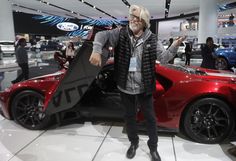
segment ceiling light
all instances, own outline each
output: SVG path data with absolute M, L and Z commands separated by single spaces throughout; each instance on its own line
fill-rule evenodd
M 94 9 L 96 9 L 96 6 L 93 6 Z

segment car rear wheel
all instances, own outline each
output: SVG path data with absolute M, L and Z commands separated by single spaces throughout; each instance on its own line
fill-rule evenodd
M 227 104 L 221 100 L 214 98 L 204 98 L 199 100 L 198 100 L 189 106 L 183 117 L 184 117 L 183 122 L 183 128 L 188 136 L 195 141 L 202 143 L 212 144 L 221 142 L 229 136 L 233 130 L 234 126 L 234 120 L 232 114 L 232 112 Z
M 29 90 L 25 91 L 23 91 L 17 94 L 14 98 L 12 102 L 12 106 L 11 106 L 13 118 L 15 119 L 15 121 L 24 127 L 28 129 L 35 130 L 39 130 L 44 128 L 49 125 L 50 119 L 50 117 L 46 116 L 43 110 L 44 96 L 41 94 L 37 92 Z
M 228 69 L 228 63 L 226 59 L 222 57 L 218 58 L 217 58 L 215 62 L 215 65 L 216 69 L 220 70 L 224 70 Z

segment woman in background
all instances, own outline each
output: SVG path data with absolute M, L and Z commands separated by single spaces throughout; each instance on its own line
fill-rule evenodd
M 215 54 L 215 50 L 217 46 L 215 45 L 212 37 L 208 37 L 206 40 L 206 45 L 202 46 L 201 50 L 202 58 L 203 58 L 202 60 L 201 67 L 211 69 L 215 69 L 215 61 L 216 57 Z
M 188 66 L 190 65 L 190 60 L 191 56 L 192 48 L 190 43 L 186 43 L 185 52 L 186 58 L 185 65 L 189 65 Z
M 75 51 L 74 44 L 71 42 L 69 42 L 66 49 L 66 58 L 68 61 L 70 65 L 71 63 L 72 62 L 74 57 L 75 57 Z

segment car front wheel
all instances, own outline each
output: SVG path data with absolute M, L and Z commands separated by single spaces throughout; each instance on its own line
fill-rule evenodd
M 212 144 L 221 142 L 229 136 L 233 130 L 234 126 L 234 120 L 232 114 L 232 112 L 227 104 L 221 100 L 220 100 L 216 98 L 204 98 L 199 100 L 198 100 L 189 106 L 185 113 L 184 112 L 183 127 L 184 131 L 185 129 L 185 134 L 195 141 L 202 143 Z
M 43 110 L 44 96 L 41 94 L 37 92 L 29 90 L 25 91 L 23 91 L 17 94 L 14 98 L 12 102 L 12 106 L 11 106 L 13 118 L 15 119 L 15 121 L 24 127 L 28 129 L 35 130 L 39 130 L 44 128 L 49 125 L 50 119 L 48 116 L 46 116 Z

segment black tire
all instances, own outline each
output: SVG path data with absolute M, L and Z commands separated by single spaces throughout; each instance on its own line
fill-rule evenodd
M 48 126 L 50 121 L 50 117 L 46 116 L 44 112 L 42 111 L 43 109 L 44 96 L 41 94 L 37 92 L 29 90 L 25 90 L 27 91 L 23 91 L 17 94 L 14 98 L 11 105 L 12 115 L 15 121 L 24 127 L 28 129 L 35 130 L 39 130 L 43 129 Z
M 186 135 L 193 140 L 197 142 L 202 143 L 210 144 L 219 143 L 226 139 L 231 133 L 233 131 L 234 125 L 234 120 L 232 114 L 232 112 L 227 104 L 221 100 L 214 98 L 204 98 L 199 100 L 198 100 L 189 106 L 183 116 L 183 128 Z
M 216 59 L 215 64 L 215 68 L 219 70 L 227 70 L 229 67 L 228 62 L 225 58 L 221 57 L 220 57 Z

